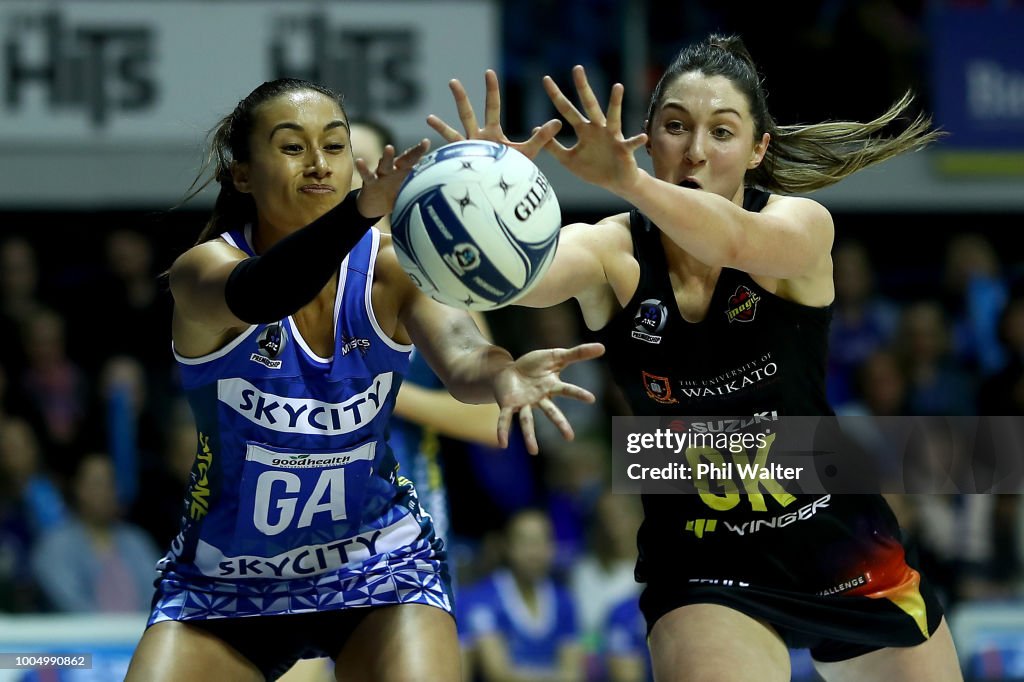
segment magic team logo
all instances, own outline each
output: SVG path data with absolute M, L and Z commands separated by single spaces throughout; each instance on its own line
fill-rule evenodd
M 754 320 L 756 313 L 757 304 L 761 300 L 761 296 L 744 285 L 739 285 L 734 293 L 730 298 L 728 302 L 728 306 L 725 312 L 728 322 L 738 321 L 743 322 L 748 322 Z
M 663 330 L 667 322 L 668 312 L 666 305 L 657 299 L 647 299 L 641 303 L 634 317 L 634 329 L 631 333 L 632 338 L 659 345 L 663 337 L 657 334 Z
M 650 374 L 642 370 L 642 376 L 645 390 L 647 394 L 651 399 L 663 404 L 673 404 L 678 403 L 677 399 L 672 397 L 672 391 L 670 382 L 667 377 L 662 377 Z
M 276 359 L 280 354 L 286 344 L 287 336 L 284 326 L 281 322 L 276 322 L 265 327 L 257 339 L 257 352 L 251 354 L 249 359 L 270 369 L 280 369 L 282 361 Z

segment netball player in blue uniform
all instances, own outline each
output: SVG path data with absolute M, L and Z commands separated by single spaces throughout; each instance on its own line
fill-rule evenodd
M 128 680 L 256 680 L 276 678 L 301 657 L 333 657 L 338 678 L 349 680 L 457 680 L 459 653 L 443 552 L 427 516 L 420 513 L 412 483 L 400 475 L 386 442 L 388 422 L 414 340 L 454 395 L 469 402 L 495 401 L 501 406 L 496 433 L 504 443 L 516 412 L 529 445 L 536 449 L 531 408 L 539 408 L 570 437 L 572 430 L 550 398 L 558 394 L 592 401 L 590 393 L 558 380 L 558 371 L 570 362 L 600 355 L 600 345 L 534 352 L 516 360 L 482 338 L 468 315 L 424 298 L 400 268 L 388 239 L 369 227 L 391 209 L 401 181 L 430 145 L 426 140 L 397 157 L 390 147 L 373 171 L 351 156 L 346 115 L 336 93 L 307 82 L 287 78 L 258 86 L 215 130 L 212 153 L 220 189 L 212 217 L 198 244 L 176 260 L 169 274 L 174 299 L 173 348 L 198 428 L 197 457 L 185 502 L 182 529 L 163 561 L 149 624 L 130 665 Z M 349 193 L 354 165 L 363 179 L 363 189 Z
M 870 165 L 928 144 L 938 136 L 921 117 L 892 138 L 881 131 L 908 108 L 906 98 L 874 122 L 778 127 L 769 116 L 756 67 L 738 37 L 714 37 L 681 51 L 654 90 L 642 134 L 624 138 L 621 122 L 623 86 L 616 84 L 603 111 L 580 66 L 573 72 L 581 113 L 548 77 L 544 88 L 579 140 L 569 149 L 552 140 L 545 147 L 576 176 L 613 192 L 636 208 L 593 224 L 564 227 L 556 257 L 544 280 L 520 303 L 544 307 L 575 297 L 588 327 L 605 340 L 614 378 L 637 415 L 829 415 L 824 389 L 828 328 L 833 291 L 830 251 L 834 229 L 829 211 L 813 200 L 784 195 L 822 188 Z M 961 677 L 952 640 L 931 588 L 906 559 L 895 519 L 880 495 L 763 496 L 644 495 L 645 518 L 639 537 L 638 579 L 646 584 L 640 603 L 647 622 L 655 677 L 660 681 L 789 680 L 788 646 L 810 649 L 821 675 L 828 681 L 957 682 Z M 466 135 L 501 140 L 496 76 L 488 72 L 485 126 L 479 128 L 463 88 L 451 84 Z M 462 135 L 434 116 L 427 121 L 450 142 Z M 653 176 L 638 167 L 633 154 L 644 147 L 653 159 Z M 559 123 L 547 122 L 535 137 L 552 138 Z

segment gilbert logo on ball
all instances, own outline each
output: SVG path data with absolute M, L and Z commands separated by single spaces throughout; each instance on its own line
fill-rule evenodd
M 547 179 L 530 159 L 508 146 L 486 141 L 470 140 L 449 144 L 425 156 L 410 173 L 400 191 L 392 215 L 392 236 L 400 264 L 423 293 L 447 305 L 468 310 L 490 310 L 505 306 L 525 294 L 543 276 L 554 257 L 562 221 L 558 201 Z

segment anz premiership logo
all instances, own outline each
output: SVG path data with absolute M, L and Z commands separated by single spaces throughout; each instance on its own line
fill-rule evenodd
M 264 328 L 257 339 L 258 352 L 252 353 L 249 359 L 270 369 L 281 369 L 282 361 L 277 359 L 286 344 L 287 335 L 284 326 L 280 321 Z
M 653 344 L 661 344 L 662 336 L 658 335 L 665 327 L 668 315 L 667 305 L 656 299 L 647 299 L 641 303 L 634 317 L 634 328 L 631 334 L 632 338 L 644 341 Z

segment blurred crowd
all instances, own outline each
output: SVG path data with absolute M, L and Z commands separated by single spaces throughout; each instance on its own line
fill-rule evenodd
M 143 612 L 149 608 L 155 564 L 175 535 L 198 442 L 190 414 L 182 399 L 170 347 L 171 298 L 160 275 L 171 261 L 166 242 L 135 229 L 98 230 L 93 238 L 101 257 L 64 251 L 54 265 L 55 244 L 26 224 L 0 235 L 0 612 Z M 637 497 L 611 494 L 610 416 L 629 413 L 599 362 L 570 367 L 571 380 L 599 395 L 597 406 L 564 405 L 578 435 L 572 444 L 542 431 L 542 457 L 530 458 L 520 446 L 499 452 L 448 441 L 443 451 L 451 502 L 452 536 L 448 541 L 457 581 L 460 633 L 472 668 L 481 679 L 500 679 L 513 669 L 524 678 L 645 680 L 644 637 L 632 574 L 641 512 Z M 828 384 L 830 402 L 841 415 L 1024 415 L 1024 262 L 1005 251 L 986 232 L 967 230 L 939 238 L 940 258 L 919 271 L 900 263 L 898 253 L 876 263 L 877 250 L 840 229 L 833 255 L 836 286 Z M 779 122 L 874 117 L 910 87 L 927 103 L 922 0 L 821 1 L 802 4 L 801 13 L 752 12 L 745 6 L 706 2 L 647 2 L 643 7 L 649 82 L 629 85 L 645 94 L 680 44 L 718 28 L 741 33 L 768 78 L 769 104 Z M 907 542 L 949 608 L 971 600 L 1024 600 L 1024 508 L 1017 494 L 892 496 Z M 572 64 L 584 63 L 599 88 L 624 77 L 622 25 L 630 3 L 613 0 L 503 2 L 504 88 L 510 131 L 522 131 L 550 116 L 537 83 L 545 72 L 567 77 Z M 587 337 L 573 305 L 538 311 L 500 311 L 492 317 L 497 341 L 518 352 L 544 346 L 569 346 Z M 536 40 L 535 26 L 561 26 L 559 40 Z M 853 43 L 859 46 L 856 60 L 830 58 Z M 872 88 L 840 87 L 872 73 Z M 772 22 L 784 22 L 787 41 L 778 41 Z
M 179 389 L 169 341 L 170 297 L 160 273 L 166 258 L 144 232 L 116 229 L 101 235 L 103 259 L 68 256 L 60 268 L 40 269 L 46 242 L 30 236 L 6 235 L 0 245 L 0 609 L 7 612 L 128 612 L 148 609 L 155 563 L 175 534 L 197 446 L 195 430 Z M 611 494 L 610 416 L 628 413 L 599 362 L 573 366 L 571 379 L 599 395 L 598 405 L 564 405 L 579 437 L 569 444 L 552 432 L 541 431 L 542 457 L 530 458 L 519 444 L 504 452 L 448 441 L 442 450 L 451 501 L 452 535 L 448 540 L 459 589 L 460 628 L 481 674 L 507 665 L 538 666 L 540 659 L 574 661 L 581 674 L 597 680 L 618 665 L 625 679 L 643 679 L 643 636 L 632 573 L 641 511 L 637 497 Z M 933 297 L 893 297 L 878 282 L 894 280 L 873 265 L 871 250 L 855 239 L 841 239 L 834 248 L 836 295 L 830 352 L 829 393 L 838 413 L 848 415 L 1021 415 L 1024 411 L 1024 294 L 1018 264 L 1006 263 L 986 235 L 969 231 L 946 240 L 944 263 L 935 263 Z M 1024 598 L 1024 510 L 1017 495 L 904 495 L 891 498 L 912 547 L 949 608 L 965 600 Z M 542 310 L 509 309 L 490 314 L 498 341 L 516 350 L 573 344 L 587 336 L 573 305 Z

